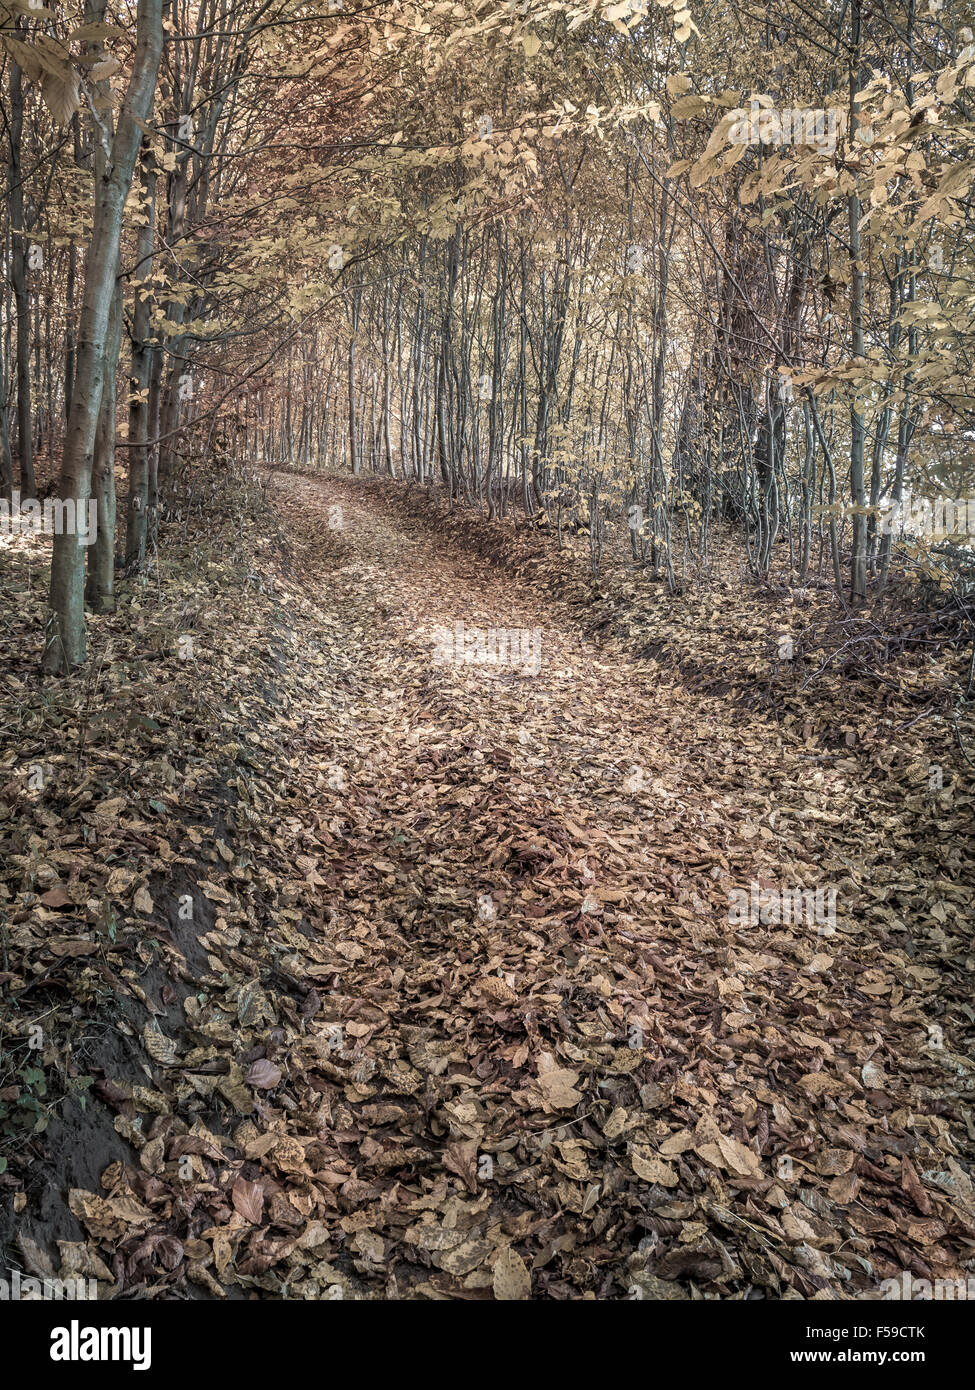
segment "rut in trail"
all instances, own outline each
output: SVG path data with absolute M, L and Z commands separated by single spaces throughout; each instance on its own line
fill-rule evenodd
M 933 973 L 917 959 L 898 975 L 879 953 L 866 900 L 850 898 L 868 874 L 862 832 L 842 807 L 842 777 L 811 776 L 798 745 L 772 725 L 665 683 L 635 660 L 582 642 L 552 600 L 449 541 L 405 521 L 376 486 L 277 475 L 272 492 L 293 546 L 293 575 L 310 601 L 299 620 L 319 633 L 320 702 L 296 724 L 295 815 L 314 842 L 320 927 L 299 952 L 322 1005 L 291 1052 L 292 1075 L 304 1075 L 303 1107 L 278 1117 L 305 1147 L 302 1167 L 274 1175 L 305 1213 L 313 1193 L 313 1229 L 273 1254 L 292 1267 L 289 1290 L 315 1296 L 338 1280 L 350 1295 L 603 1297 L 652 1296 L 812 1296 L 819 1290 L 863 1294 L 900 1270 L 957 1270 L 971 1216 L 971 1184 L 957 1159 L 970 1143 L 960 1112 L 934 1098 L 945 1076 L 930 1053 L 925 997 Z M 729 922 L 730 895 L 754 882 L 812 888 L 825 882 L 838 889 L 836 921 Z M 445 662 L 441 633 L 459 622 L 467 633 L 541 631 L 540 664 Z

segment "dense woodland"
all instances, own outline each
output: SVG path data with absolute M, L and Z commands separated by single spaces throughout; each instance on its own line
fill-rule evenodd
M 0 1078 L 0 1174 L 18 1269 L 55 1276 L 54 1225 L 30 1206 L 39 1180 L 70 1191 L 59 1273 L 142 1295 L 433 1298 L 878 1298 L 883 1279 L 975 1279 L 971 1100 L 971 769 L 975 762 L 975 7 L 950 0 L 694 3 L 689 0 L 312 0 L 0 0 L 0 591 L 4 661 L 0 746 L 4 1055 Z M 735 918 L 727 904 L 755 891 L 820 891 L 812 936 L 782 911 Z M 79 1137 L 78 1088 L 108 1120 L 105 1144 Z M 50 1132 L 75 1156 L 88 1146 L 107 1173 L 50 1157 Z M 471 629 L 466 657 L 443 648 L 443 622 Z M 58 520 L 66 501 L 97 519 L 89 536 Z M 119 1007 L 127 1063 L 99 1031 Z M 508 685 L 498 641 L 525 666 Z
M 116 455 L 124 451 L 125 566 L 143 567 L 161 485 L 187 457 L 345 465 L 427 483 L 494 516 L 518 513 L 587 527 L 596 565 L 606 527 L 628 527 L 634 554 L 674 576 L 687 557 L 706 560 L 717 529 L 730 524 L 751 573 L 768 576 L 782 542 L 797 578 L 825 574 L 855 603 L 889 580 L 896 525 L 883 522 L 906 496 L 965 498 L 972 485 L 971 99 L 975 54 L 962 10 L 866 12 L 852 0 L 811 19 L 794 6 L 711 12 L 703 34 L 688 11 L 659 5 L 354 7 L 172 6 L 145 12 L 40 12 L 26 3 L 9 8 L 4 33 L 7 174 L 0 463 L 7 486 L 33 496 L 38 465 L 61 477 L 64 497 L 95 496 L 105 520 L 82 577 L 80 548 L 67 538 L 56 548 L 45 668 L 60 671 L 84 658 L 81 587 L 96 610 L 113 603 Z M 759 112 L 829 111 L 819 141 L 785 144 Z M 744 103 L 755 98 L 753 144 L 731 140 Z

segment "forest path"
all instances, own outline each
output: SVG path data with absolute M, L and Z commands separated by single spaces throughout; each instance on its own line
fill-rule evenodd
M 352 480 L 276 474 L 270 486 L 294 553 L 294 575 L 319 612 L 323 703 L 308 715 L 317 732 L 304 790 L 326 853 L 317 868 L 328 929 L 317 972 L 331 982 L 309 1044 L 324 1075 L 346 1087 L 327 1124 L 354 1176 L 342 1187 L 343 1226 L 359 1277 L 386 1279 L 385 1291 L 480 1297 L 523 1286 L 527 1266 L 540 1297 L 620 1297 L 634 1285 L 648 1295 L 686 1296 L 686 1280 L 731 1294 L 755 1286 L 767 1295 L 869 1286 L 901 1267 L 941 1272 L 957 1267 L 944 1193 L 970 1201 L 952 1154 L 951 1123 L 924 1087 L 945 1083 L 921 1000 L 935 972 L 891 953 L 849 898 L 867 876 L 858 817 L 869 797 L 842 759 L 826 771 L 773 724 L 659 682 L 651 667 L 583 641 L 542 594 L 443 537 L 437 545 Z M 470 629 L 541 630 L 538 671 L 435 659 L 439 632 L 460 622 Z M 729 894 L 756 880 L 767 890 L 838 889 L 837 922 L 729 923 Z

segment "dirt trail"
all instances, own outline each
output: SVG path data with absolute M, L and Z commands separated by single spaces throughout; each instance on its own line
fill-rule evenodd
M 326 850 L 317 868 L 328 927 L 319 1015 L 303 1047 L 330 1099 L 329 1130 L 351 1175 L 339 1188 L 337 1221 L 363 1290 L 483 1298 L 530 1277 L 535 1297 L 688 1296 L 691 1284 L 718 1296 L 811 1296 L 821 1289 L 865 1295 L 894 1274 L 958 1275 L 969 1253 L 975 1207 L 969 1175 L 971 1069 L 942 1000 L 963 999 L 971 981 L 943 973 L 943 914 L 904 921 L 914 888 L 889 851 L 920 813 L 888 804 L 882 768 L 856 755 L 812 758 L 795 734 L 660 681 L 651 667 L 582 641 L 545 595 L 414 527 L 352 482 L 276 475 L 271 488 L 294 551 L 294 577 L 313 600 L 322 638 L 321 705 L 308 712 L 306 759 L 293 802 L 309 799 Z M 469 633 L 539 631 L 528 666 L 436 659 L 438 634 L 460 622 Z M 835 924 L 825 898 L 800 921 L 729 922 L 729 895 L 757 881 L 766 892 L 836 889 Z M 930 868 L 949 902 L 961 869 L 947 846 Z

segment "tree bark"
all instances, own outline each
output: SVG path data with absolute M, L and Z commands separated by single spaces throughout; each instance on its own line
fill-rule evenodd
M 114 136 L 108 149 L 109 131 L 99 129 L 105 163 L 95 171 L 95 212 L 88 254 L 80 320 L 74 389 L 63 453 L 60 487 L 61 499 L 73 498 L 78 509 L 86 505 L 90 495 L 94 447 L 105 373 L 110 311 L 118 270 L 124 203 L 130 187 L 144 123 L 150 117 L 163 41 L 162 20 L 163 0 L 138 0 L 137 39 L 133 71 Z M 79 536 L 66 530 L 54 538 L 48 620 L 42 666 L 46 672 L 62 675 L 85 660 L 84 585 L 83 549 Z
M 109 613 L 115 610 L 114 577 L 114 548 L 116 513 L 115 469 L 116 373 L 121 337 L 121 282 L 117 279 L 110 313 L 101 401 L 96 435 L 92 481 L 92 495 L 96 505 L 97 529 L 94 541 L 87 551 L 86 605 L 96 613 Z
M 23 116 L 23 94 L 21 68 L 11 59 L 9 82 L 10 110 L 9 141 L 9 202 L 12 250 L 11 259 L 11 277 L 16 309 L 17 436 L 20 468 L 20 484 L 25 496 L 33 497 L 37 494 L 33 462 L 30 360 L 30 302 L 26 280 L 27 250 L 21 155 Z
M 142 174 L 146 197 L 145 220 L 140 228 L 137 245 L 137 268 L 136 293 L 133 317 L 128 436 L 130 448 L 125 558 L 126 568 L 133 572 L 142 572 L 145 564 L 149 494 L 149 386 L 151 351 L 149 343 L 150 319 L 150 297 L 146 287 L 153 268 L 153 249 L 155 233 L 155 171 L 148 162 L 151 158 L 146 151 L 146 163 Z

